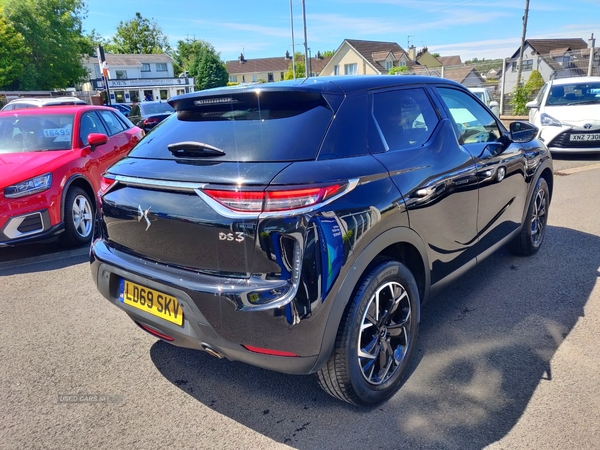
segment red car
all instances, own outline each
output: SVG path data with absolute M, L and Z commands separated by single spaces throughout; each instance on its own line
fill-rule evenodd
M 114 109 L 100 106 L 54 106 L 0 112 L 0 247 L 51 239 L 59 235 L 62 244 L 69 247 L 85 245 L 90 242 L 92 236 L 96 198 L 103 172 L 111 165 L 126 155 L 143 136 L 143 131 Z

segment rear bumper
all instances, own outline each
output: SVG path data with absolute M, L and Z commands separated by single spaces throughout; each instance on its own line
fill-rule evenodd
M 318 358 L 327 317 L 321 314 L 302 321 L 289 320 L 294 317 L 294 301 L 278 308 L 267 310 L 242 310 L 231 298 L 230 293 L 239 291 L 240 284 L 246 284 L 247 289 L 252 290 L 251 280 L 231 280 L 170 267 L 140 259 L 107 246 L 102 240 L 96 240 L 91 247 L 91 272 L 100 292 L 114 305 L 123 310 L 139 325 L 150 328 L 170 338 L 166 340 L 173 345 L 200 350 L 211 349 L 229 360 L 240 361 L 264 368 L 290 374 L 307 374 L 311 372 Z M 176 297 L 182 307 L 184 319 L 182 327 L 121 302 L 119 289 L 121 278 Z M 299 356 L 274 356 L 247 350 L 244 345 L 281 352 L 288 352 Z

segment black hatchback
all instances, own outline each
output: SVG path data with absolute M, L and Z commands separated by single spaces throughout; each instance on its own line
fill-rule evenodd
M 544 144 L 535 139 L 537 128 L 526 122 L 512 122 L 508 131 L 495 115 L 462 85 L 443 79 L 413 76 L 344 76 L 209 90 L 177 96 L 168 101 L 176 111 L 103 176 L 97 231 L 91 250 L 92 274 L 100 292 L 145 331 L 174 345 L 207 351 L 212 355 L 290 374 L 317 374 L 320 385 L 335 398 L 361 405 L 373 405 L 388 399 L 400 388 L 415 350 L 422 303 L 504 244 L 516 254 L 532 255 L 540 248 L 544 239 L 553 183 L 552 159 Z

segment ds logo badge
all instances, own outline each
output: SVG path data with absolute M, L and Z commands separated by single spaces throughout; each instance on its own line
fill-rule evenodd
M 219 240 L 224 241 L 229 241 L 242 242 L 244 241 L 244 237 L 242 232 L 228 233 L 219 232 Z
M 143 211 L 140 204 L 138 207 L 138 221 L 139 223 L 143 217 L 147 223 L 146 230 L 147 231 L 151 225 L 151 223 L 149 219 L 148 218 L 148 214 L 151 207 Z

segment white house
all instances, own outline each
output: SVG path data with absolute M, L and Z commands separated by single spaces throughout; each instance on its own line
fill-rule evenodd
M 172 58 L 166 54 L 105 54 L 105 59 L 108 66 L 109 76 L 108 84 L 112 102 L 123 103 L 133 103 L 145 100 L 165 100 L 176 95 L 194 91 L 194 77 L 178 77 L 174 75 Z M 82 84 L 81 91 L 100 91 L 104 90 L 100 65 L 96 57 L 86 57 L 82 63 L 90 75 L 89 81 Z

